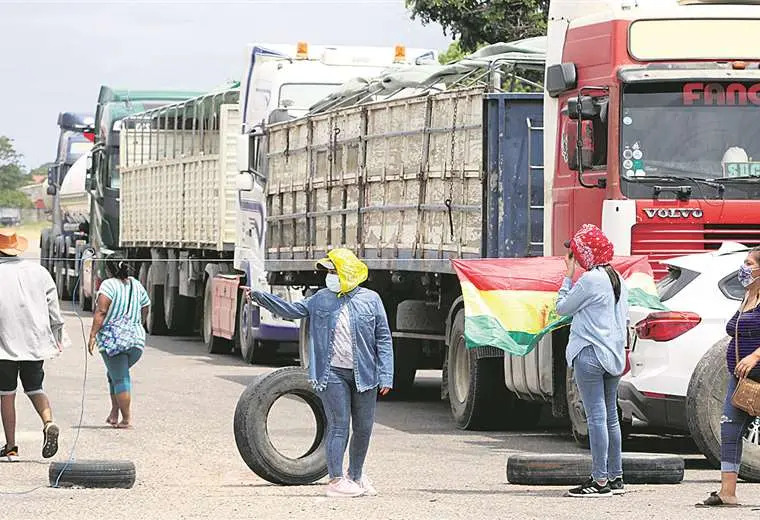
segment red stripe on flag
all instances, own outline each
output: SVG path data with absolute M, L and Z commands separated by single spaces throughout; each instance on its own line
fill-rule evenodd
M 470 282 L 479 290 L 483 291 L 498 290 L 557 291 L 561 285 L 565 276 L 566 266 L 562 257 L 532 257 L 530 258 L 510 258 L 467 260 L 452 260 L 452 264 L 460 280 Z M 625 279 L 636 273 L 653 274 L 646 256 L 631 256 L 629 257 L 615 257 L 611 264 Z M 583 270 L 579 267 L 576 271 L 576 279 L 582 274 Z

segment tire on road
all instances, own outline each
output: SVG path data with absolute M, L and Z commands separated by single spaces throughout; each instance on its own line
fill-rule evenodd
M 590 454 L 557 454 L 521 453 L 508 456 L 506 470 L 508 483 L 523 485 L 575 485 L 589 478 L 592 463 Z M 685 467 L 682 456 L 667 454 L 632 453 L 623 453 L 623 478 L 627 484 L 678 484 L 683 480 Z
M 203 310 L 202 337 L 208 353 L 215 354 L 227 354 L 231 353 L 234 345 L 232 341 L 225 338 L 217 337 L 213 335 L 212 321 L 213 303 L 213 277 L 209 276 L 206 281 L 205 285 L 203 305 Z
M 168 331 L 177 335 L 184 335 L 190 333 L 192 328 L 195 305 L 194 299 L 179 295 L 179 287 L 170 287 L 170 272 L 167 267 L 163 288 L 163 298 L 164 322 Z
M 47 228 L 42 230 L 40 236 L 40 263 L 52 276 L 51 264 L 50 260 L 51 254 L 51 247 L 50 240 L 52 232 L 52 229 Z
M 274 371 L 250 384 L 240 397 L 234 415 L 234 433 L 236 444 L 241 456 L 250 469 L 260 477 L 272 483 L 284 485 L 304 485 L 314 483 L 327 475 L 327 466 L 325 445 L 326 416 L 321 399 L 309 383 L 306 371 L 297 367 L 286 367 Z M 278 399 L 288 394 L 298 396 L 308 404 L 313 412 L 316 420 L 316 433 L 313 443 L 306 453 L 295 459 L 280 454 L 274 447 L 268 435 L 267 420 L 271 408 Z
M 394 339 L 394 367 L 393 394 L 403 394 L 409 392 L 413 387 L 417 369 L 421 353 L 419 342 L 411 339 Z
M 49 481 L 51 486 L 66 487 L 77 486 L 87 488 L 119 488 L 128 489 L 134 486 L 136 478 L 136 471 L 134 463 L 127 461 L 79 461 L 77 462 L 52 462 L 49 467 Z
M 149 308 L 146 323 L 147 332 L 152 335 L 157 336 L 166 334 L 167 330 L 164 318 L 163 299 L 163 286 L 156 283 L 154 278 L 155 270 L 153 265 L 148 265 L 146 276 L 147 283 L 146 287 L 151 304 Z
M 452 325 L 451 343 L 448 350 L 447 379 L 450 406 L 453 417 L 458 428 L 466 430 L 494 430 L 504 428 L 509 424 L 511 414 L 516 397 L 505 386 L 503 358 L 484 358 L 478 359 L 475 350 L 466 348 L 464 334 L 464 311 L 460 310 L 456 315 Z
M 689 430 L 695 443 L 713 467 L 720 468 L 720 422 L 723 411 L 723 403 L 726 393 L 728 374 L 726 367 L 726 351 L 730 338 L 725 337 L 710 348 L 697 365 L 692 375 L 686 397 L 686 413 Z M 745 436 L 739 476 L 743 480 L 755 482 L 760 480 L 760 445 L 749 441 Z M 749 427 L 755 427 L 756 423 Z
M 59 237 L 56 242 L 53 252 L 53 257 L 52 264 L 55 272 L 54 277 L 59 300 L 64 301 L 70 300 L 70 294 L 68 286 L 68 278 L 66 272 L 66 264 L 63 239 Z

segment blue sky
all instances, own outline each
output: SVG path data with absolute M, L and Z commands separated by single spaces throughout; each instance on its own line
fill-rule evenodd
M 246 44 L 255 42 L 288 43 L 304 40 L 316 44 L 355 45 L 404 45 L 445 50 L 450 41 L 437 25 L 425 26 L 411 20 L 402 0 L 265 0 L 194 2 L 133 0 L 129 2 L 108 0 L 68 2 L 26 0 L 22 2 L 0 1 L 0 133 L 13 139 L 27 166 L 34 167 L 54 158 L 57 135 L 56 118 L 59 111 L 94 111 L 99 86 L 104 83 L 124 88 L 166 88 L 205 90 L 241 76 L 244 66 Z

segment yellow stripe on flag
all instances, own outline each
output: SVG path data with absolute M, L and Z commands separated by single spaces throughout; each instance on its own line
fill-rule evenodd
M 557 293 L 553 292 L 520 290 L 507 290 L 480 291 L 471 282 L 461 281 L 462 291 L 465 303 L 465 313 L 466 317 L 488 316 L 495 318 L 506 331 L 521 332 L 532 334 L 536 334 L 558 318 L 554 312 Z

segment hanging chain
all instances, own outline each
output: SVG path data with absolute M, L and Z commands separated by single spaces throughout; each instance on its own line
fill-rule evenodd
M 451 131 L 450 150 L 449 175 L 449 196 L 444 202 L 447 208 L 450 230 L 450 235 L 452 242 L 454 239 L 454 229 L 452 207 L 453 202 L 454 180 L 454 165 L 455 153 L 458 105 L 459 98 L 457 94 L 453 99 L 453 118 Z

